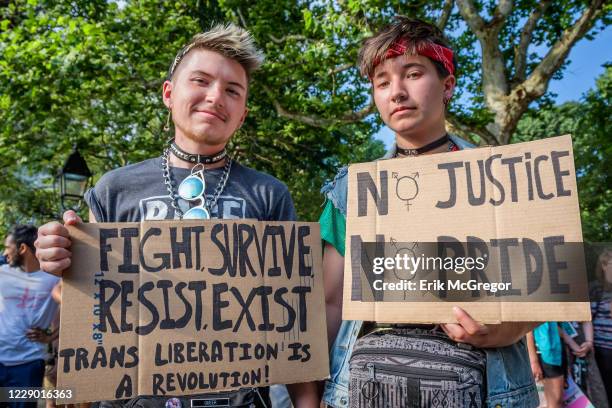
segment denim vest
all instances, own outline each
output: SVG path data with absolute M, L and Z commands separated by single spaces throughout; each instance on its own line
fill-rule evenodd
M 487 357 L 486 375 L 487 387 L 487 406 L 494 408 L 509 407 L 534 408 L 539 405 L 539 400 L 531 369 L 530 363 L 526 347 L 525 337 L 513 345 L 505 347 L 484 349 Z M 326 381 L 323 400 L 327 404 L 335 408 L 348 407 L 349 362 L 352 349 L 362 327 L 362 321 L 343 321 L 331 350 L 330 361 L 330 379 Z M 346 217 L 347 194 L 348 184 L 347 167 L 343 167 L 339 171 L 334 180 L 323 187 L 322 192 L 342 214 Z M 451 135 L 451 140 L 461 149 L 473 148 L 474 146 L 459 138 Z M 382 159 L 395 157 L 395 145 Z

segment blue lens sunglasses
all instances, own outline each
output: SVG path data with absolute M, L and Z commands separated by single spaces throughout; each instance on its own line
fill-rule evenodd
M 200 204 L 191 208 L 183 214 L 183 219 L 207 220 L 211 218 L 205 195 L 205 189 L 204 168 L 197 165 L 192 169 L 191 174 L 183 180 L 179 186 L 178 191 L 178 195 L 183 199 L 190 202 L 200 200 Z

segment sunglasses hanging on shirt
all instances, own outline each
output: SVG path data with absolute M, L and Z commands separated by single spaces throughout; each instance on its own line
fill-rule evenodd
M 201 166 L 196 165 L 192 169 L 192 173 L 181 182 L 178 188 L 178 194 L 180 198 L 190 202 L 199 200 L 200 204 L 191 208 L 183 214 L 183 219 L 210 219 L 210 213 L 207 207 L 205 192 L 205 186 L 206 186 L 203 167 L 197 170 L 195 169 Z
M 170 175 L 169 155 L 172 149 L 168 146 L 162 156 L 162 165 L 165 183 L 170 195 L 172 206 L 178 214 L 180 219 L 190 219 L 203 220 L 211 218 L 211 209 L 214 208 L 228 181 L 233 160 L 229 155 L 224 154 L 220 161 L 225 158 L 225 165 L 223 171 L 217 184 L 211 200 L 207 200 L 205 192 L 206 187 L 205 174 L 205 168 L 203 163 L 196 164 L 191 170 L 191 174 L 182 181 L 178 188 L 178 195 L 175 191 Z M 189 202 L 194 202 L 199 200 L 199 204 L 183 213 L 178 205 L 177 196 Z

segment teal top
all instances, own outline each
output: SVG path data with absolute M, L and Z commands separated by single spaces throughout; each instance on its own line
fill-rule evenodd
M 561 366 L 562 364 L 562 359 L 563 347 L 559 329 L 559 323 L 563 329 L 566 329 L 567 322 L 546 322 L 533 329 L 534 338 L 538 351 L 540 354 L 543 362 L 550 365 Z

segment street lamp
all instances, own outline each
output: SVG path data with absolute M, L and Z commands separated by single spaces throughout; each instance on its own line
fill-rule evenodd
M 59 181 L 60 191 L 60 195 L 62 211 L 70 209 L 75 210 L 81 209 L 82 201 L 89 184 L 89 180 L 92 174 L 88 167 L 86 162 L 79 152 L 75 143 L 72 153 L 68 157 L 63 167 L 60 171 L 57 177 Z M 69 202 L 74 202 L 74 205 L 68 205 Z

